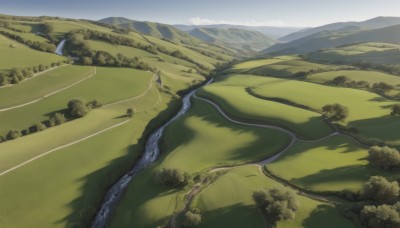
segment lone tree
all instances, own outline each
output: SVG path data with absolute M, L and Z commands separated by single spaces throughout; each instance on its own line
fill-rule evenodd
M 347 118 L 349 113 L 349 112 L 348 108 L 342 105 L 335 103 L 337 104 L 333 104 L 325 105 L 322 109 L 323 113 L 323 117 L 326 118 L 331 121 L 341 121 Z
M 202 218 L 199 210 L 194 209 L 185 213 L 184 218 L 182 224 L 183 227 L 197 227 L 201 222 Z
M 172 168 L 163 168 L 163 170 L 158 173 L 157 176 L 158 181 L 164 186 L 176 188 L 182 187 L 187 185 L 189 181 L 190 177 L 190 175 L 186 172 L 184 172 L 178 169 Z
M 6 136 L 7 140 L 12 140 L 18 138 L 22 136 L 21 132 L 17 130 L 10 130 L 7 134 Z
M 67 105 L 68 107 L 68 114 L 72 117 L 79 118 L 84 116 L 90 112 L 90 108 L 87 105 L 86 101 L 82 99 L 74 99 L 70 101 L 69 101 Z
M 396 116 L 400 116 L 400 104 L 396 104 L 391 107 L 392 110 L 391 115 Z
M 378 206 L 364 206 L 363 210 L 361 210 L 360 215 L 360 221 L 364 227 L 371 228 L 396 228 L 400 227 L 400 202 L 395 203 L 397 204 L 391 205 L 386 205 L 386 204 Z
M 257 191 L 253 193 L 253 198 L 258 206 L 267 217 L 269 221 L 271 221 L 273 226 L 275 227 L 277 222 L 283 220 L 293 219 L 295 216 L 295 212 L 299 207 L 299 203 L 297 200 L 294 192 L 286 188 L 271 188 L 273 189 Z
M 130 118 L 132 118 L 134 114 L 134 110 L 132 108 L 128 108 L 126 112 L 126 115 Z
M 400 153 L 396 149 L 387 147 L 388 146 L 382 147 L 374 146 L 369 149 L 369 153 L 368 160 L 372 166 L 378 167 L 381 168 L 386 171 L 400 168 Z
M 378 176 L 372 176 L 363 186 L 361 191 L 361 195 L 363 199 L 379 204 L 395 202 L 397 198 L 399 195 L 399 185 L 397 181 L 389 182 L 386 178 Z

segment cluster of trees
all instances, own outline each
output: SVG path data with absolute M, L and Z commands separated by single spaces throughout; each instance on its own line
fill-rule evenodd
M 35 125 L 21 131 L 17 130 L 11 130 L 7 133 L 5 137 L 0 136 L 0 143 L 8 140 L 12 140 L 26 135 L 45 130 L 45 129 L 59 125 L 60 125 L 75 118 L 79 118 L 84 116 L 89 113 L 92 109 L 96 108 L 101 107 L 101 104 L 96 100 L 91 101 L 87 102 L 82 99 L 74 99 L 68 102 L 67 106 L 66 117 L 63 113 L 57 112 L 50 116 L 48 120 L 35 124 Z
M 394 148 L 391 148 L 386 146 L 384 147 L 374 146 L 369 149 L 369 151 L 368 160 L 371 165 L 375 167 L 378 167 L 386 171 L 400 170 L 400 155 L 399 151 Z
M 395 203 L 397 204 L 391 205 L 385 205 L 387 204 L 377 206 L 373 205 L 368 205 L 364 207 L 360 213 L 360 220 L 363 226 L 369 228 L 396 228 L 400 227 L 400 202 Z
M 384 82 L 380 82 L 378 83 L 374 83 L 372 86 L 372 91 L 373 91 L 379 94 L 384 94 L 384 95 L 388 93 L 389 91 L 394 89 L 394 86 L 388 84 Z
M 188 173 L 178 169 L 174 168 L 164 168 L 159 172 L 157 174 L 157 178 L 158 182 L 164 186 L 174 188 L 178 188 L 186 186 L 189 182 L 190 178 L 190 176 Z
M 264 190 L 253 192 L 253 198 L 259 208 L 272 224 L 271 225 L 275 227 L 277 222 L 283 220 L 293 219 L 295 217 L 295 213 L 299 207 L 299 203 L 294 192 L 289 189 L 285 188 L 272 188 L 268 190 Z
M 196 227 L 200 224 L 202 219 L 201 214 L 199 209 L 195 208 L 193 208 L 185 213 L 184 216 L 182 223 L 182 227 Z
M 347 107 L 336 103 L 337 104 L 331 104 L 325 105 L 322 109 L 324 119 L 325 118 L 330 121 L 341 121 L 347 118 L 349 114 L 349 111 Z
M 0 21 L 0 27 L 3 27 L 8 29 L 14 31 L 22 33 L 26 33 L 25 32 L 24 30 L 21 30 L 11 26 L 12 24 L 16 24 L 16 23 L 8 21 Z
M 366 62 L 362 61 L 363 62 L 358 62 L 351 64 L 353 65 L 361 68 L 368 69 L 372 69 L 392 74 L 400 75 L 400 65 L 393 65 L 379 64 L 375 64 L 370 62 Z
M 345 76 L 337 76 L 328 83 L 330 84 L 343 87 L 356 88 L 360 88 L 369 89 L 371 86 L 369 82 L 365 81 L 364 80 L 360 81 L 351 80 L 349 77 Z
M 36 50 L 42 51 L 45 52 L 54 53 L 56 49 L 56 45 L 52 43 L 35 41 L 27 40 L 24 38 L 15 34 L 10 33 L 5 31 L 0 31 L 0 34 L 2 34 L 10 38 L 26 45 Z
M 340 71 L 343 70 L 354 70 L 354 67 L 348 66 L 341 66 L 343 67 L 331 68 L 325 68 L 315 69 L 311 69 L 308 71 L 300 71 L 294 74 L 294 77 L 303 78 L 304 78 L 309 75 L 326 72 Z
M 4 86 L 10 84 L 17 84 L 21 81 L 27 78 L 33 77 L 35 73 L 38 73 L 46 70 L 52 67 L 60 66 L 64 63 L 70 63 L 70 60 L 65 60 L 67 61 L 62 61 L 53 63 L 50 65 L 45 65 L 41 64 L 37 66 L 32 67 L 20 68 L 13 68 L 8 72 L 0 72 L 0 86 Z
M 392 105 L 391 109 L 392 109 L 391 115 L 396 116 L 400 116 L 400 104 L 394 104 L 396 105 Z

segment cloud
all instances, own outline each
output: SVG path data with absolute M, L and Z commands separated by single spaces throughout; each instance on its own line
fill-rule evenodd
M 279 20 L 265 21 L 253 21 L 255 20 L 249 21 L 241 21 L 233 20 L 235 21 L 223 20 L 215 20 L 197 17 L 193 18 L 189 20 L 192 25 L 205 25 L 224 24 L 238 25 L 249 26 L 273 26 L 277 27 L 282 26 L 286 26 L 286 25 L 283 21 Z

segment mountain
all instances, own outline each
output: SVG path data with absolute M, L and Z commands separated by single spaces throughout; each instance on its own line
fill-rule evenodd
M 280 53 L 289 54 L 302 54 L 315 51 L 322 49 L 331 48 L 351 44 L 369 42 L 378 42 L 398 44 L 400 43 L 400 25 L 393 26 L 376 29 L 348 32 L 341 32 L 325 31 L 321 32 L 287 43 L 283 43 L 272 46 L 263 51 L 263 53 L 274 54 Z
M 395 25 L 400 24 L 400 17 L 377 17 L 372 19 L 360 22 L 341 22 L 329 24 L 322 26 L 314 28 L 302 30 L 285 36 L 278 39 L 283 42 L 289 42 L 309 36 L 313 34 L 318 33 L 324 31 L 332 31 L 345 29 L 347 30 L 352 29 L 352 31 L 357 31 L 369 29 L 376 29 Z
M 126 18 L 118 17 L 109 17 L 97 21 L 99 22 L 115 26 L 121 28 L 130 29 L 136 32 L 143 34 L 148 35 L 159 38 L 171 40 L 172 41 L 189 45 L 192 45 L 200 42 L 200 40 L 195 39 L 185 32 L 178 29 L 170 25 L 152 22 L 147 22 L 131 20 Z
M 213 25 L 172 25 L 175 27 L 181 30 L 186 31 L 190 31 L 197 28 L 217 28 L 224 29 L 233 28 L 246 30 L 257 31 L 264 34 L 264 35 L 275 38 L 278 38 L 304 29 L 305 28 L 295 27 L 284 27 L 262 26 L 245 26 L 241 25 L 221 24 L 217 24 Z
M 197 28 L 190 31 L 189 34 L 208 43 L 221 45 L 229 48 L 248 53 L 251 52 L 257 52 L 266 48 L 276 43 L 275 40 L 257 31 L 252 31 L 240 29 L 230 28 L 226 29 L 218 28 Z

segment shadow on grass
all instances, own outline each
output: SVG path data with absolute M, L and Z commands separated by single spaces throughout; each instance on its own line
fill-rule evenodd
M 309 217 L 304 220 L 303 219 L 302 226 L 308 228 L 322 227 L 327 228 L 348 227 L 353 227 L 351 221 L 345 219 L 344 217 L 342 221 L 341 221 L 335 218 L 341 216 L 337 209 L 332 206 L 324 204 L 320 205 L 318 205 L 317 208 L 312 211 Z M 333 216 L 331 215 L 336 215 L 337 216 Z
M 77 198 L 73 200 L 68 204 L 64 206 L 69 208 L 71 212 L 65 217 L 53 223 L 58 224 L 62 224 L 66 223 L 66 227 L 88 227 L 100 206 L 107 191 L 119 178 L 129 171 L 138 160 L 144 150 L 144 146 L 148 136 L 152 133 L 152 131 L 167 121 L 170 117 L 176 113 L 179 105 L 179 101 L 171 101 L 168 105 L 168 109 L 163 111 L 155 118 L 148 123 L 144 131 L 137 144 L 129 145 L 126 149 L 126 155 L 115 159 L 109 162 L 106 166 L 84 176 L 76 181 L 82 183 L 81 191 L 81 195 Z

